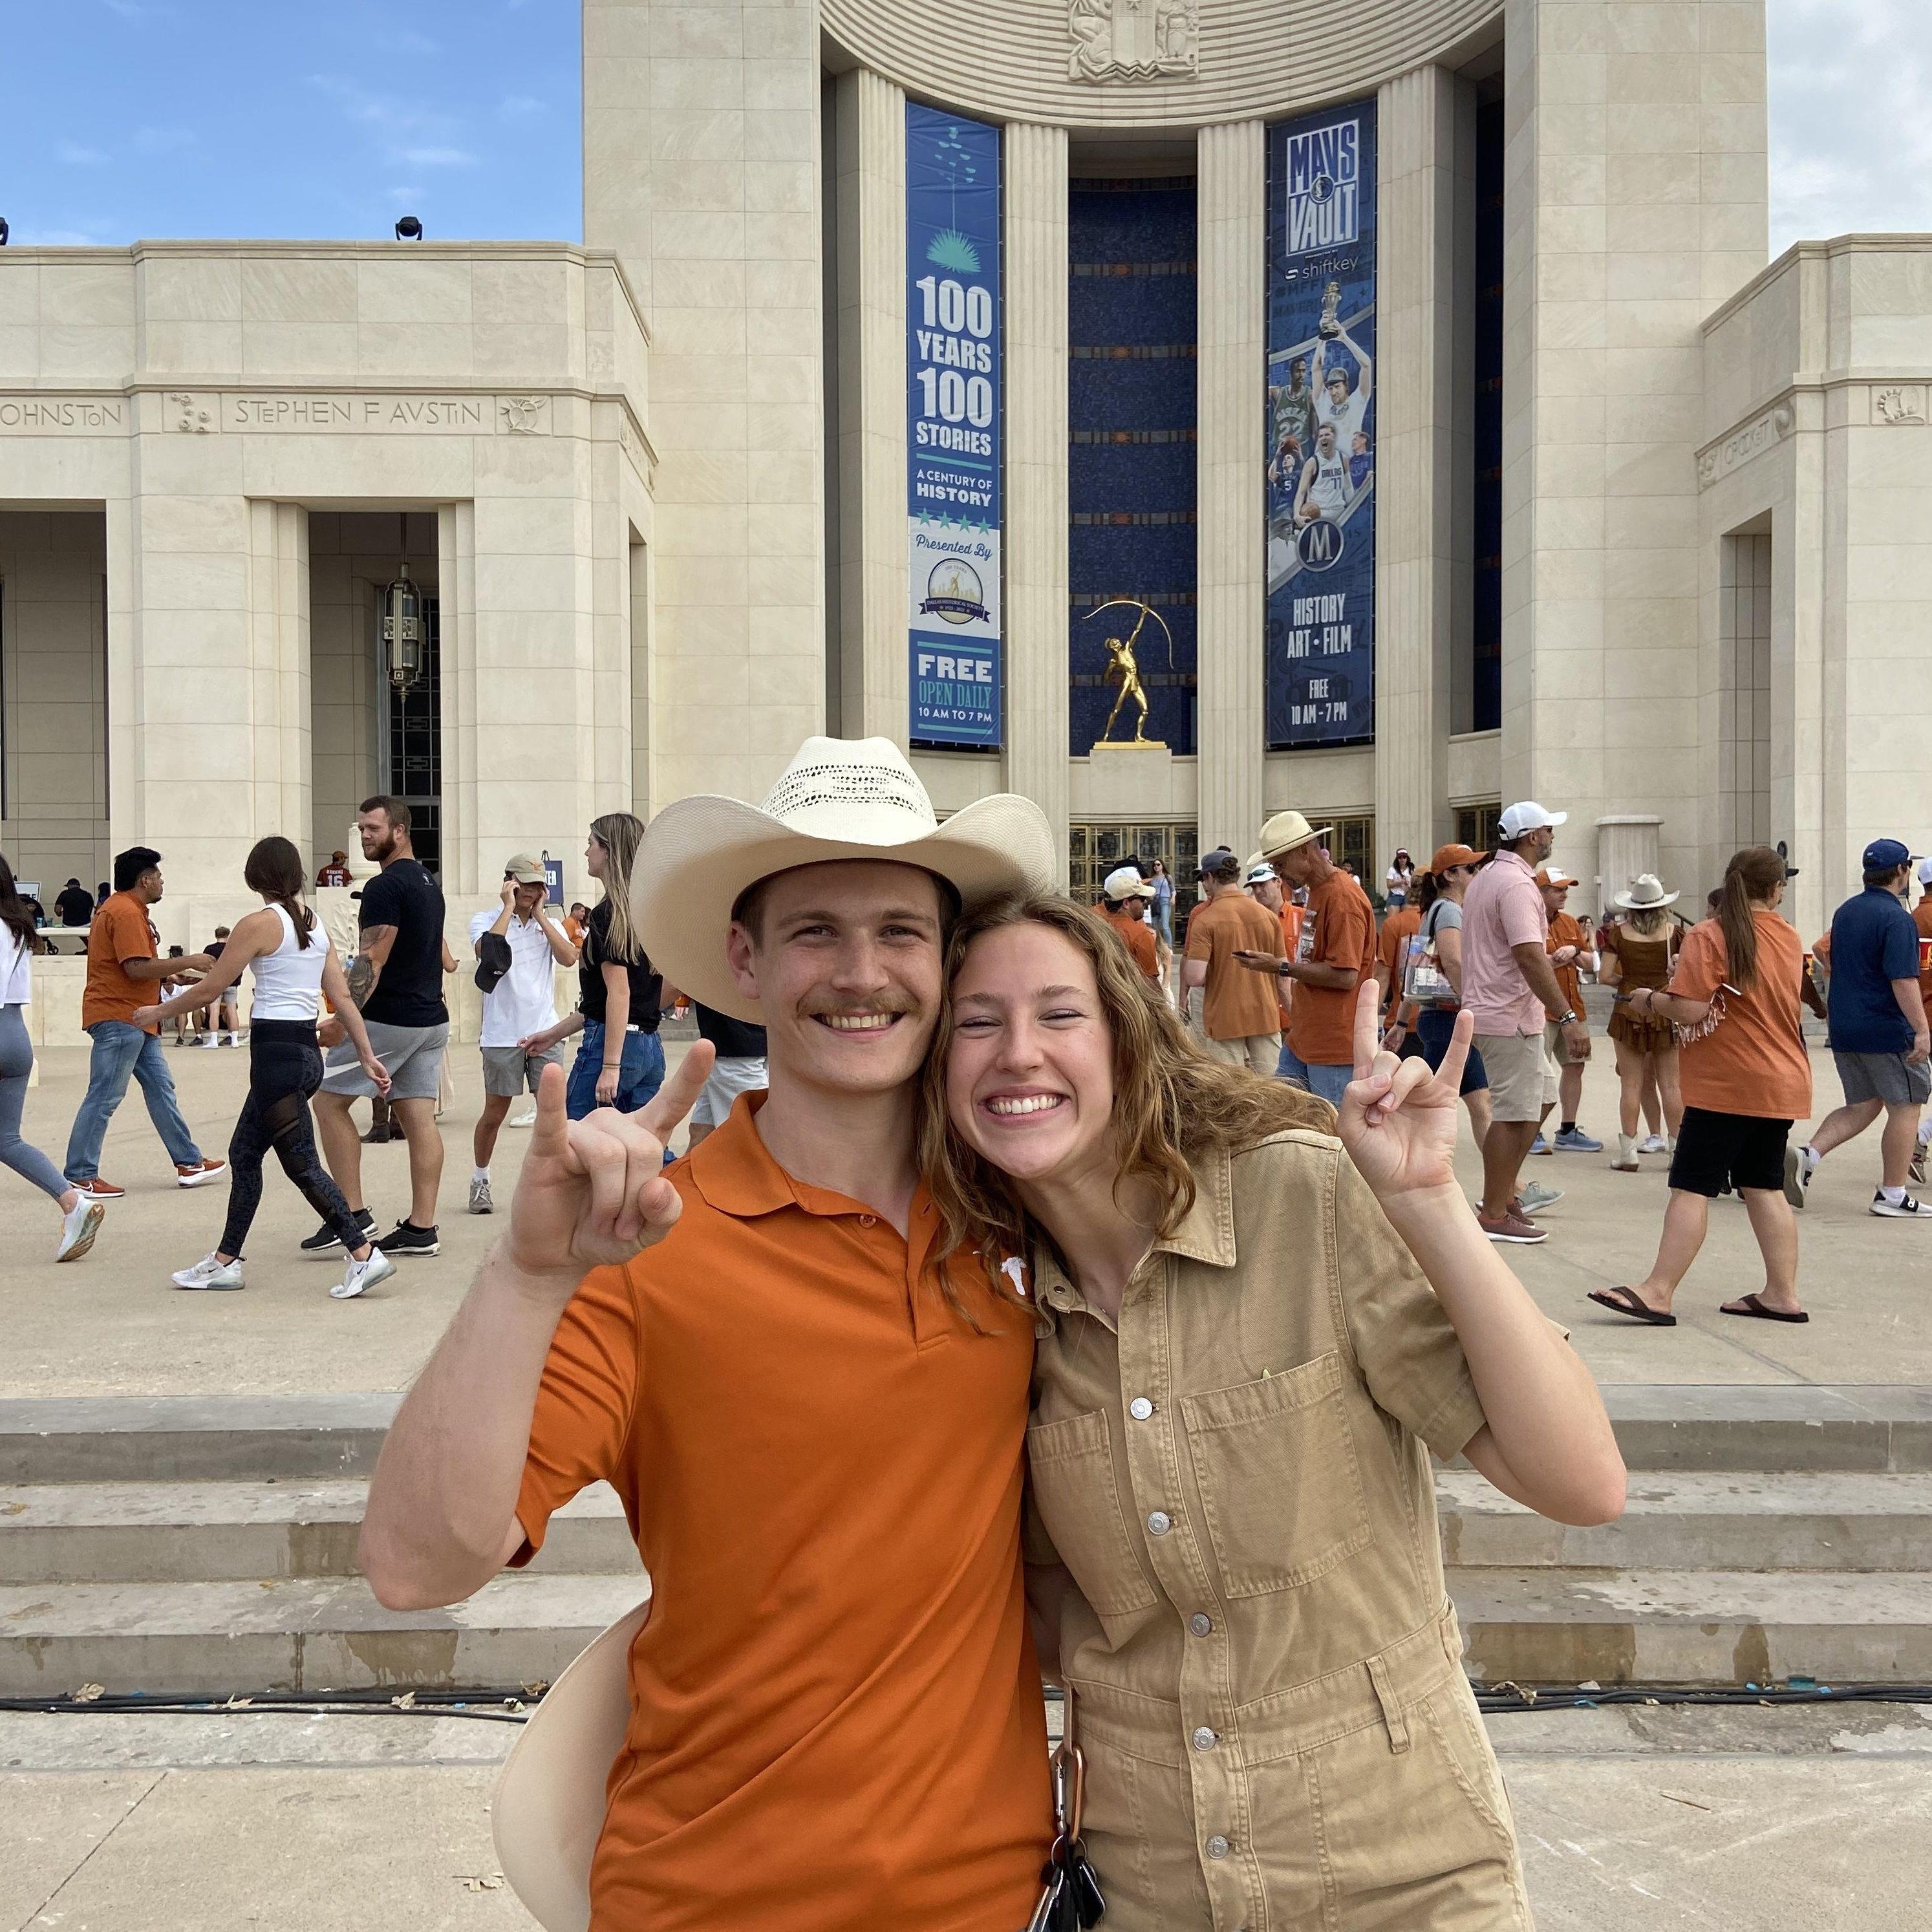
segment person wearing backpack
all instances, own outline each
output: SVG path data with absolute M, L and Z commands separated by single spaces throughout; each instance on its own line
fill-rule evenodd
M 520 853 L 506 862 L 498 908 L 476 912 L 470 922 L 470 938 L 477 959 L 476 982 L 484 994 L 479 1045 L 483 1066 L 484 1100 L 472 1136 L 473 1168 L 469 1190 L 468 1211 L 484 1215 L 494 1212 L 490 1168 L 497 1138 L 512 1102 L 526 1090 L 535 1096 L 544 1065 L 562 1063 L 560 1043 L 526 1051 L 529 1036 L 555 1024 L 554 967 L 576 965 L 579 952 L 548 904 L 548 878 L 538 859 Z
M 1453 843 L 1437 848 L 1427 871 L 1416 876 L 1414 904 L 1420 909 L 1421 924 L 1409 940 L 1400 982 L 1402 994 L 1384 1045 L 1398 1051 L 1402 1033 L 1412 1030 L 1420 1052 L 1432 1070 L 1439 1070 L 1450 1042 L 1461 1000 L 1461 902 L 1483 856 L 1466 845 Z M 1480 1054 L 1472 1046 L 1459 1088 L 1478 1150 L 1486 1137 L 1492 1114 L 1487 1076 Z

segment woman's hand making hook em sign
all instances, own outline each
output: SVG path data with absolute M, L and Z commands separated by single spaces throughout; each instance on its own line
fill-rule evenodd
M 580 1121 L 569 1121 L 566 1113 L 566 1078 L 560 1066 L 546 1066 L 540 1079 L 532 1139 L 514 1191 L 502 1252 L 509 1264 L 526 1276 L 542 1280 L 566 1301 L 585 1274 L 595 1267 L 622 1264 L 668 1234 L 681 1213 L 681 1197 L 663 1172 L 663 1154 L 676 1128 L 692 1108 L 710 1072 L 716 1049 L 699 1041 L 646 1107 L 630 1116 L 602 1107 Z
M 1384 1204 L 1395 1196 L 1456 1186 L 1454 1162 L 1460 1084 L 1473 1031 L 1473 1018 L 1466 1011 L 1459 1013 L 1450 1043 L 1436 1072 L 1420 1056 L 1401 1060 L 1378 1040 L 1382 989 L 1365 977 L 1358 994 L 1353 1033 L 1354 1079 L 1345 1090 L 1339 1110 L 1339 1133 L 1358 1169 Z

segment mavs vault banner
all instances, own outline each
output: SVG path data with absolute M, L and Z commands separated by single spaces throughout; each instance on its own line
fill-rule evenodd
M 996 748 L 1001 743 L 1000 559 L 1001 470 L 999 131 L 994 128 L 908 104 L 906 187 L 910 632 L 910 738 L 916 743 Z
M 1376 106 L 1372 98 L 1273 125 L 1268 130 L 1266 728 L 1270 748 L 1372 740 L 1374 733 Z

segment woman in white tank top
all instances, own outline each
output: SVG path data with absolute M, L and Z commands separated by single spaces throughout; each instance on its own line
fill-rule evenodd
M 249 968 L 255 984 L 250 1025 L 250 1089 L 230 1143 L 230 1190 L 226 1222 L 217 1250 L 172 1277 L 176 1286 L 194 1290 L 243 1288 L 242 1248 L 260 1199 L 263 1159 L 272 1148 L 290 1179 L 342 1240 L 350 1258 L 344 1280 L 330 1291 L 337 1299 L 352 1298 L 394 1273 L 394 1264 L 371 1243 L 317 1156 L 308 1101 L 323 1077 L 316 1028 L 322 1000 L 326 997 L 378 1091 L 387 1091 L 389 1076 L 375 1054 L 330 939 L 300 898 L 305 881 L 300 856 L 290 841 L 274 836 L 259 841 L 249 854 L 244 878 L 264 901 L 263 909 L 239 920 L 212 970 L 176 998 L 136 1014 L 135 1024 L 210 1006 Z

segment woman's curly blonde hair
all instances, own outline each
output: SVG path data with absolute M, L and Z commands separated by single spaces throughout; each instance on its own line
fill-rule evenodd
M 973 944 L 990 933 L 1023 923 L 1040 926 L 1067 939 L 1091 965 L 1113 1046 L 1114 1121 L 1121 1180 L 1150 1180 L 1164 1205 L 1156 1238 L 1171 1234 L 1194 1205 L 1196 1166 L 1204 1156 L 1294 1126 L 1334 1132 L 1334 1111 L 1316 1096 L 1209 1057 L 1132 958 L 1120 936 L 1094 913 L 1058 894 L 1004 898 L 962 918 L 951 932 L 944 968 L 946 994 L 921 1084 L 916 1149 L 922 1175 L 942 1222 L 934 1253 L 976 1252 L 998 1293 L 1019 1300 L 1000 1269 L 1004 1261 L 1051 1238 L 1028 1215 L 1004 1177 L 969 1146 L 950 1122 L 945 1075 L 954 1025 L 950 991 Z

